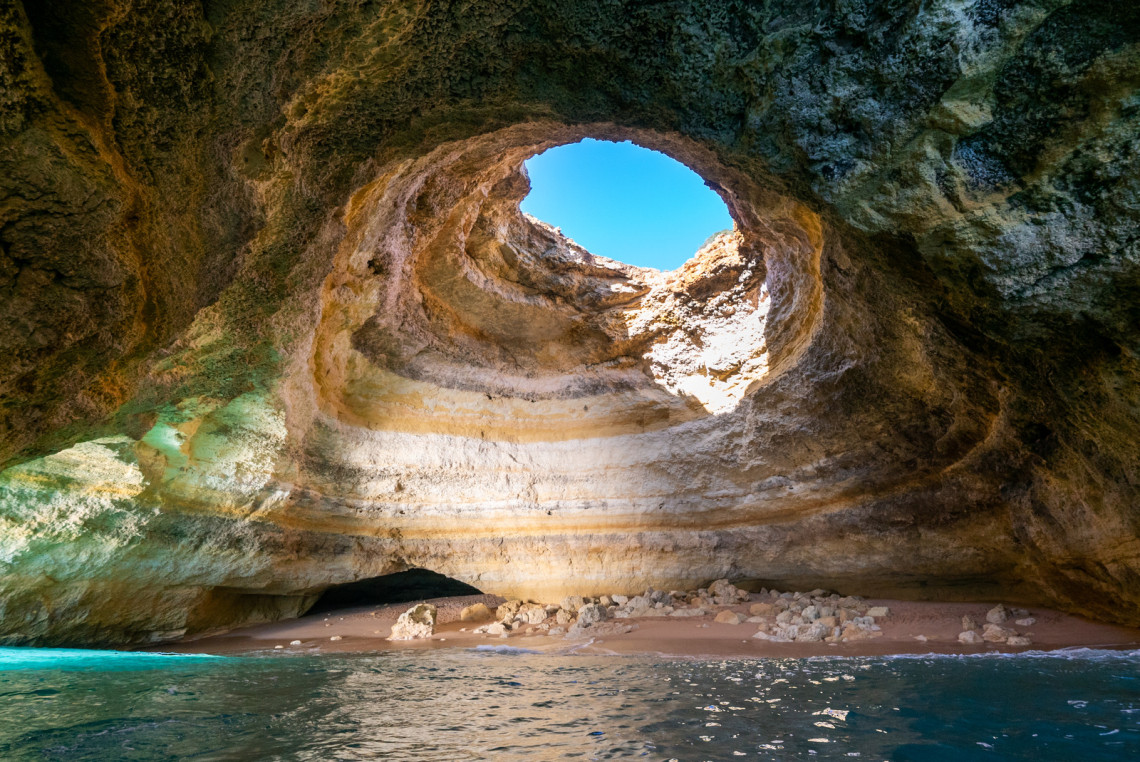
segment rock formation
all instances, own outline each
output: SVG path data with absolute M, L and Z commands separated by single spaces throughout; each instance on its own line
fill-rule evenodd
M 331 585 L 422 566 L 500 594 L 541 599 L 700 585 L 721 577 L 861 593 L 1045 603 L 1103 619 L 1140 625 L 1140 180 L 1140 7 L 1125 2 L 1045 0 L 597 3 L 178 0 L 29 3 L 0 4 L 0 640 L 7 643 L 132 643 L 298 614 Z M 539 150 L 585 137 L 633 140 L 686 162 L 724 197 L 737 225 L 672 274 L 641 270 L 593 256 L 517 209 L 528 187 L 521 163 Z

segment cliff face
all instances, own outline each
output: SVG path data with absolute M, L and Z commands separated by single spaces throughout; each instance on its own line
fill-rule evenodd
M 500 3 L 79 0 L 0 5 L 0 432 L 0 635 L 8 643 L 135 642 L 298 613 L 326 586 L 422 565 L 490 592 L 541 597 L 694 585 L 720 576 L 922 597 L 993 597 L 1048 603 L 1105 620 L 1140 622 L 1140 10 L 1119 2 L 842 2 Z M 521 163 L 537 151 L 586 136 L 632 140 L 688 163 L 722 194 L 738 224 L 674 273 L 655 273 L 596 258 L 517 210 L 528 186 Z

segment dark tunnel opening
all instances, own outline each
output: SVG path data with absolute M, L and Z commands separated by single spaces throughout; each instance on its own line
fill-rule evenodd
M 317 614 L 349 608 L 416 601 L 455 596 L 481 595 L 482 591 L 463 582 L 429 570 L 419 568 L 329 587 L 307 613 Z

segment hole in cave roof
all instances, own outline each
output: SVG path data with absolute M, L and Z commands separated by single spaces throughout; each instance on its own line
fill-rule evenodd
M 577 143 L 557 146 L 527 160 L 524 165 L 530 177 L 531 191 L 519 206 L 523 212 L 554 226 L 591 253 L 632 265 L 665 271 L 676 269 L 695 254 L 710 237 L 734 225 L 724 201 L 692 170 L 667 155 L 625 141 L 620 143 L 587 138 Z

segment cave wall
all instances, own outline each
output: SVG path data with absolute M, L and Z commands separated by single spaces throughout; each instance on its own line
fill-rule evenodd
M 500 2 L 74 1 L 0 4 L 0 396 L 0 638 L 9 643 L 132 642 L 296 614 L 324 587 L 414 567 L 431 568 L 487 591 L 539 597 L 693 584 L 724 575 L 922 597 L 996 597 L 1046 603 L 1098 618 L 1140 625 L 1140 366 L 1140 174 L 1140 10 L 1118 2 Z M 587 136 L 633 139 L 688 163 L 725 196 L 738 231 L 669 278 L 602 263 L 516 211 L 527 184 L 519 165 L 535 150 Z M 736 330 L 735 307 L 748 304 L 748 330 L 763 329 L 745 364 L 710 369 L 694 342 Z

